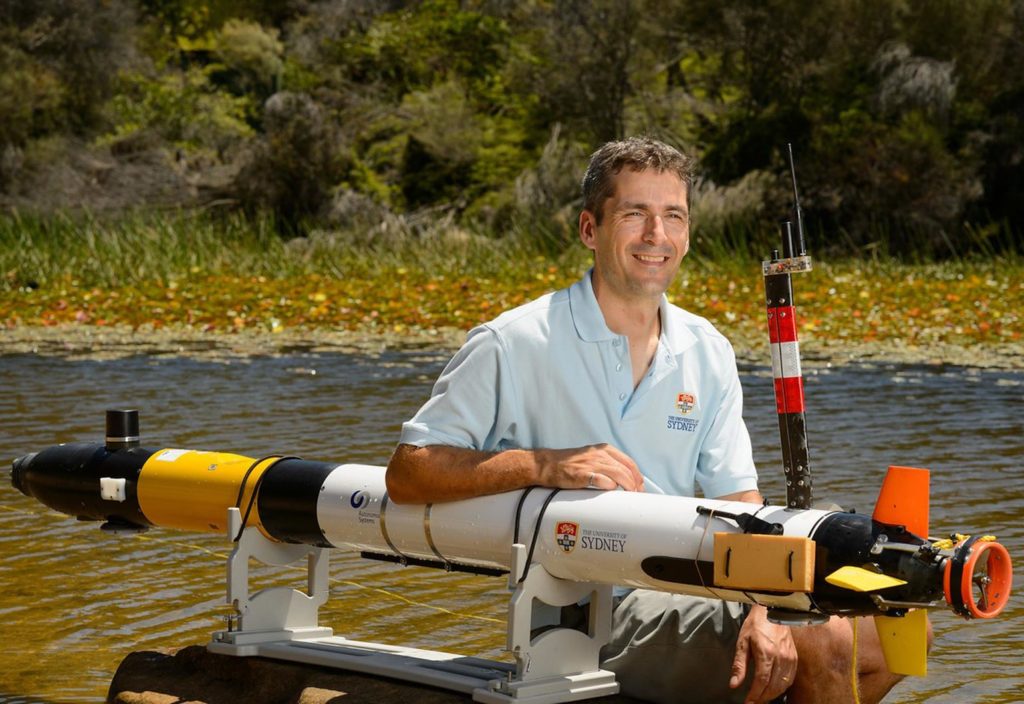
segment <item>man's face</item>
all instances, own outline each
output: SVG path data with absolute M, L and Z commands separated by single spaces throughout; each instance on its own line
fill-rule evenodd
M 580 238 L 586 246 L 595 252 L 595 289 L 599 296 L 610 294 L 624 303 L 660 297 L 671 283 L 689 246 L 689 219 L 685 185 L 675 173 L 651 170 L 637 171 L 624 168 L 614 179 L 614 194 L 603 203 L 603 216 L 599 225 L 593 213 L 585 210 L 580 217 Z

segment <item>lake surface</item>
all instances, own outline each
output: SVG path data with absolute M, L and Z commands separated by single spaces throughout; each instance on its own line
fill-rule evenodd
M 150 356 L 111 361 L 72 360 L 26 355 L 0 357 L 0 463 L 62 441 L 102 441 L 105 408 L 139 407 L 144 446 L 223 450 L 256 457 L 279 451 L 327 461 L 385 463 L 403 423 L 425 399 L 448 355 L 420 349 L 368 355 L 310 354 L 225 362 Z M 102 702 L 113 671 L 128 652 L 203 643 L 224 624 L 224 565 L 229 547 L 224 537 L 156 529 L 140 535 L 112 535 L 54 513 L 11 488 L 4 471 L 0 499 L 0 702 Z M 932 469 L 932 533 L 939 536 L 953 531 L 996 534 L 1017 560 L 1016 583 L 1024 589 L 1024 373 L 956 368 L 884 366 L 807 369 L 807 415 L 817 498 L 870 513 L 886 467 L 891 463 Z M 338 551 L 332 557 L 332 595 L 320 618 L 339 635 L 495 658 L 502 657 L 507 595 L 504 580 L 380 564 Z M 1022 601 L 1016 596 L 1000 619 L 967 623 L 944 611 L 933 615 L 936 637 L 928 678 L 905 680 L 888 702 L 1016 702 L 1024 700 Z M 776 504 L 784 499 L 770 369 L 742 369 L 748 422 L 765 493 Z M 301 572 L 284 568 L 261 572 L 265 583 L 301 583 Z

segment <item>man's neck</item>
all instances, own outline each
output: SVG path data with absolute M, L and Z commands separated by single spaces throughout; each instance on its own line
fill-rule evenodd
M 612 288 L 608 287 L 595 270 L 590 278 L 595 297 L 607 325 L 612 332 L 627 336 L 630 340 L 657 337 L 660 333 L 660 319 L 659 312 L 662 295 L 642 296 L 624 296 L 615 292 Z
M 599 297 L 598 302 L 604 316 L 605 321 L 611 331 L 617 334 L 624 335 L 632 342 L 659 338 L 660 333 L 660 300 L 628 303 L 618 301 L 602 302 Z
M 602 288 L 595 278 L 594 283 L 595 296 L 608 328 L 613 332 L 627 337 L 633 375 L 633 384 L 635 389 L 649 368 L 657 348 L 661 332 L 660 307 L 661 297 L 623 299 Z

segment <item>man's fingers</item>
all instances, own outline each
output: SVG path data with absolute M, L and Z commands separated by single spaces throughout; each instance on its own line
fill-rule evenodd
M 621 483 L 620 479 L 623 479 L 621 469 L 611 464 L 603 464 L 599 465 L 595 463 L 590 471 L 584 475 L 584 488 L 592 489 L 613 490 L 617 488 Z
M 608 456 L 617 467 L 613 467 L 614 473 L 608 475 L 616 484 L 628 490 L 643 491 L 643 478 L 634 460 L 628 455 L 612 445 L 605 444 L 596 447 Z
M 792 675 L 785 674 L 786 671 L 780 667 L 776 667 L 773 671 L 768 693 L 771 698 L 777 697 L 787 691 L 792 684 Z
M 741 685 L 744 680 L 746 675 L 747 655 L 747 643 L 746 639 L 742 638 L 737 641 L 736 650 L 732 667 L 732 674 L 729 684 L 730 688 L 735 688 Z
M 600 447 L 606 452 L 619 462 L 628 468 L 639 471 L 635 461 L 628 455 L 613 445 L 606 444 Z
M 606 444 L 600 444 L 576 448 L 543 451 L 544 464 L 541 469 L 540 485 L 567 488 L 586 488 L 610 490 L 620 487 L 632 491 L 643 491 L 643 479 L 634 461 L 618 449 Z
M 749 659 L 753 662 L 754 672 L 751 678 L 751 684 L 745 700 L 748 704 L 757 704 L 771 701 L 785 692 L 792 685 L 796 670 L 796 663 L 785 658 L 779 658 L 774 650 L 763 651 L 755 647 L 754 652 Z M 743 680 L 734 683 L 730 679 L 730 686 L 739 686 Z
M 754 674 L 752 678 L 751 686 L 746 698 L 746 702 L 750 703 L 755 702 L 760 702 L 768 700 L 771 693 L 770 688 L 772 684 L 774 660 L 770 657 L 767 657 L 762 654 L 753 658 L 755 662 L 754 667 Z

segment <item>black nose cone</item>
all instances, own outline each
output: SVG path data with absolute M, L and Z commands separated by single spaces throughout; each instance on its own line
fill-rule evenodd
M 22 493 L 28 495 L 23 481 L 24 473 L 37 453 L 31 453 L 15 459 L 12 464 L 11 475 L 11 479 L 12 485 Z

